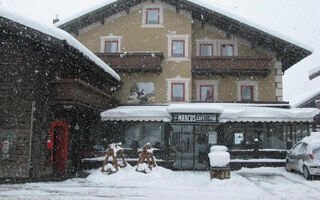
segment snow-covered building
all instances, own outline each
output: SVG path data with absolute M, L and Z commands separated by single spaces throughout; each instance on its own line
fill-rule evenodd
M 208 144 L 225 144 L 236 153 L 230 156 L 251 152 L 254 139 L 258 138 L 262 149 L 280 149 L 281 155 L 297 141 L 310 132 L 310 126 L 318 109 L 289 110 L 289 103 L 282 100 L 282 74 L 287 69 L 312 53 L 311 49 L 298 42 L 224 11 L 196 0 L 141 0 L 137 1 L 115 0 L 108 0 L 96 6 L 55 24 L 58 27 L 70 33 L 83 44 L 119 73 L 123 84 L 121 88 L 114 96 L 120 100 L 121 107 L 103 113 L 102 118 L 106 123 L 106 128 L 102 136 L 106 141 L 121 140 L 129 148 L 149 142 L 158 148 L 166 151 L 167 160 L 172 159 L 175 167 L 180 169 L 203 168 L 207 166 Z M 273 155 L 272 151 L 265 151 L 261 156 Z
M 5 10 L 0 9 L 0 112 L 0 181 L 9 179 L 20 180 L 58 179 L 60 175 L 66 175 L 66 171 L 77 169 L 82 157 L 86 157 L 85 152 L 90 151 L 90 143 L 94 143 L 92 136 L 97 130 L 93 127 L 99 127 L 100 122 L 100 112 L 113 106 L 115 101 L 110 95 L 120 87 L 120 78 L 118 74 L 69 34 L 53 26 L 46 26 L 27 19 L 23 16 L 18 16 Z

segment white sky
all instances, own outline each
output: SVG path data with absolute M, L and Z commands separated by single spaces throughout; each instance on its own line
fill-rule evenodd
M 285 100 L 290 100 L 290 103 L 294 103 L 317 90 L 320 90 L 320 76 L 312 81 L 308 80 L 309 71 L 314 68 L 320 66 L 320 1 L 318 0 L 206 0 L 198 0 L 220 8 L 247 19 L 252 22 L 267 27 L 267 28 L 285 35 L 314 48 L 315 53 L 287 70 L 283 78 L 284 84 L 284 94 Z M 83 10 L 91 7 L 106 0 L 0 0 L 0 6 L 43 23 L 52 23 L 52 19 L 58 14 L 61 20 Z

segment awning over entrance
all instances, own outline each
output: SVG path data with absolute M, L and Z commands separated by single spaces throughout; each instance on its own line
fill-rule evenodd
M 167 106 L 121 106 L 116 108 L 115 108 L 101 113 L 101 117 L 103 121 L 158 121 L 169 122 L 171 121 L 171 117 L 167 109 Z
M 225 108 L 220 119 L 220 122 L 313 122 L 315 116 L 319 113 L 319 109 L 309 108 L 295 108 L 287 109 L 281 108 L 261 107 L 239 106 L 234 106 L 228 105 L 230 106 L 225 106 Z
M 174 104 L 159 106 L 121 106 L 101 113 L 101 117 L 103 121 L 156 121 L 171 122 L 173 113 L 221 113 L 219 121 L 220 123 L 233 122 L 313 122 L 316 115 L 319 114 L 319 109 L 313 108 L 293 108 L 289 109 L 281 108 L 268 107 L 268 105 L 259 105 L 261 106 L 247 104 L 213 103 L 185 103 L 181 104 Z

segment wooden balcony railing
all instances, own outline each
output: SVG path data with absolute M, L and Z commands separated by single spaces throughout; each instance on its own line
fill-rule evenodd
M 90 106 L 91 107 L 100 108 L 102 109 L 110 107 L 110 103 L 112 102 L 112 99 L 110 95 L 105 93 L 105 92 L 81 80 L 75 79 L 58 79 L 60 80 L 55 80 L 52 85 L 51 92 L 53 100 L 53 101 L 68 102 L 74 102 L 79 103 L 82 105 Z
M 270 73 L 272 59 L 268 58 L 263 58 L 241 57 L 236 56 L 228 57 L 202 57 L 198 56 L 192 58 L 192 73 L 197 74 L 207 74 L 222 75 L 227 74 L 250 75 L 260 75 L 265 76 Z
M 127 53 L 96 53 L 97 56 L 116 71 L 119 72 L 156 72 L 160 73 L 162 70 L 161 66 L 161 62 L 163 58 L 163 53 L 159 52 L 129 52 Z

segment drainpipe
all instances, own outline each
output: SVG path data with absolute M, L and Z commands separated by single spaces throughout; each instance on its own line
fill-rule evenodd
M 31 176 L 30 172 L 32 167 L 31 161 L 32 151 L 32 143 L 33 133 L 34 119 L 35 103 L 37 102 L 33 101 L 32 103 L 31 118 L 30 134 L 29 143 L 29 166 L 28 171 L 29 177 Z

